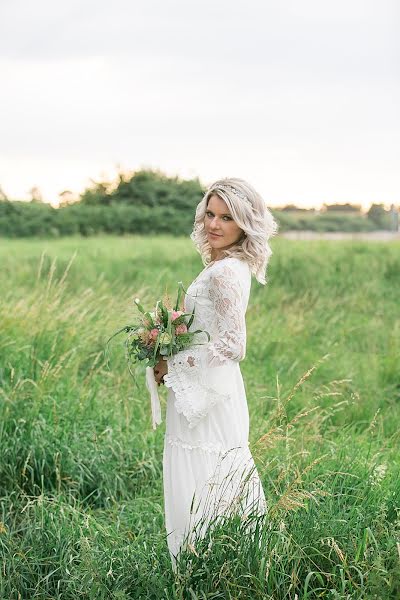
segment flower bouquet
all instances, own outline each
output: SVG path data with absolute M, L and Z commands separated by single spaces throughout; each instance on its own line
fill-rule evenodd
M 179 281 L 177 299 L 175 304 L 172 308 L 168 297 L 162 300 L 158 300 L 153 311 L 146 311 L 141 304 L 139 299 L 135 298 L 134 302 L 140 313 L 138 322 L 134 324 L 125 326 L 114 333 L 106 343 L 106 349 L 113 338 L 122 333 L 126 333 L 125 346 L 125 354 L 130 374 L 134 376 L 130 365 L 146 361 L 146 384 L 150 393 L 153 429 L 161 422 L 161 409 L 154 372 L 154 367 L 162 357 L 171 356 L 182 350 L 194 345 L 201 345 L 201 343 L 194 343 L 193 339 L 196 334 L 205 333 L 210 342 L 210 334 L 203 330 L 189 331 L 195 315 L 195 306 L 190 314 L 183 311 L 183 307 L 180 308 L 181 295 L 184 290 L 181 282 Z
M 209 342 L 210 338 L 209 332 L 203 330 L 189 331 L 193 321 L 195 312 L 195 306 L 191 313 L 185 313 L 180 304 L 183 289 L 182 282 L 179 281 L 177 299 L 175 304 L 172 308 L 168 297 L 157 301 L 154 311 L 146 311 L 141 304 L 139 298 L 135 298 L 134 302 L 140 313 L 138 322 L 134 324 L 125 326 L 114 333 L 107 342 L 106 347 L 115 336 L 126 332 L 125 347 L 125 352 L 130 372 L 133 376 L 130 365 L 147 360 L 147 367 L 154 367 L 162 356 L 170 356 L 190 346 L 200 344 L 192 342 L 195 334 L 206 333 Z

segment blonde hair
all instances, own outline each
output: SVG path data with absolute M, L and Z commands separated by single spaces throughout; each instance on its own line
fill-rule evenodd
M 226 202 L 237 225 L 243 230 L 244 234 L 236 244 L 223 252 L 223 257 L 234 257 L 248 262 L 251 270 L 258 282 L 265 285 L 267 281 L 266 276 L 266 269 L 272 253 L 268 240 L 278 232 L 278 225 L 260 194 L 248 183 L 242 179 L 236 178 L 224 178 L 216 181 L 209 186 L 202 199 L 197 206 L 194 223 L 193 230 L 190 236 L 201 256 L 204 266 L 208 265 L 211 261 L 211 253 L 212 249 L 208 241 L 204 223 L 205 216 L 209 199 L 213 194 L 217 195 Z

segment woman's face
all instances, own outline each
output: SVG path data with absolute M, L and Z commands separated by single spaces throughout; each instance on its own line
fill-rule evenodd
M 227 205 L 218 195 L 214 194 L 209 198 L 204 220 L 205 228 L 207 235 L 208 241 L 212 249 L 212 258 L 217 260 L 220 256 L 222 251 L 232 246 L 238 242 L 243 235 L 243 231 L 234 220 Z

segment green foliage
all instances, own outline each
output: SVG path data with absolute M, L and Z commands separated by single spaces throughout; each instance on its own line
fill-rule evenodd
M 376 225 L 364 217 L 364 215 L 351 213 L 352 212 L 345 213 L 341 212 L 335 213 L 335 211 L 318 213 L 311 211 L 278 211 L 272 210 L 273 213 L 280 226 L 281 231 L 297 230 L 300 231 L 304 230 L 320 232 L 327 231 L 355 232 L 372 231 L 376 229 Z
M 122 204 L 135 206 L 158 207 L 170 207 L 178 212 L 193 209 L 200 200 L 205 191 L 201 186 L 198 179 L 190 180 L 182 180 L 177 177 L 168 177 L 159 171 L 145 170 L 140 170 L 130 177 L 119 174 L 117 183 L 109 184 L 103 182 L 95 183 L 94 187 L 87 189 L 81 196 L 81 203 L 89 205 L 105 205 Z
M 368 211 L 367 215 L 369 220 L 374 223 L 377 228 L 386 229 L 390 229 L 390 218 L 389 211 L 385 211 L 383 204 L 372 204 Z
M 289 204 L 280 208 L 279 210 L 283 212 L 306 212 L 311 214 L 311 213 L 315 212 L 315 209 L 300 208 L 293 204 Z
M 48 204 L 32 202 L 14 202 L 6 200 L 0 200 L 0 235 L 5 236 L 14 237 L 48 236 L 52 237 L 59 234 L 57 226 L 57 211 Z
M 324 209 L 328 212 L 350 212 L 361 213 L 361 205 L 354 205 L 349 203 L 341 204 L 335 204 L 329 205 L 324 203 L 323 205 Z
M 0 235 L 7 237 L 55 237 L 73 235 L 91 236 L 104 233 L 120 235 L 134 233 L 147 235 L 167 233 L 174 235 L 189 235 L 192 229 L 195 209 L 179 211 L 170 206 L 158 206 L 151 208 L 145 205 L 139 206 L 133 206 L 124 204 L 98 205 L 75 204 L 57 209 L 45 204 L 37 204 L 21 202 L 0 202 Z
M 164 234 L 188 236 L 192 231 L 196 208 L 205 191 L 198 179 L 182 180 L 177 177 L 168 177 L 158 171 L 140 170 L 130 177 L 120 172 L 116 182 L 96 182 L 81 194 L 80 201 L 73 204 L 63 204 L 57 209 L 40 202 L 12 202 L 0 197 L 0 237 L 56 237 L 74 235 L 88 236 L 105 234 L 141 234 L 145 235 Z M 372 205 L 367 217 L 357 210 L 354 205 L 326 205 L 326 211 L 320 213 L 314 210 L 298 209 L 293 205 L 271 210 L 279 225 L 280 232 L 295 230 L 360 232 L 378 229 L 390 229 L 389 213 L 380 205 Z
M 127 373 L 122 343 L 112 346 L 109 370 L 103 349 L 110 334 L 133 317 L 132 299 L 139 296 L 145 304 L 182 280 L 185 288 L 202 267 L 190 241 L 169 236 L 116 238 L 107 236 L 88 239 L 73 237 L 57 240 L 4 240 L 0 248 L 0 321 L 0 558 L 2 566 L 0 598 L 58 599 L 223 599 L 280 600 L 295 598 L 391 599 L 399 597 L 400 489 L 399 433 L 400 401 L 398 366 L 400 359 L 400 325 L 398 309 L 400 261 L 398 243 L 302 242 L 274 239 L 268 287 L 253 282 L 247 315 L 247 355 L 241 366 L 249 403 L 251 446 L 270 508 L 265 523 L 259 523 L 253 540 L 243 521 L 230 519 L 182 554 L 178 572 L 174 576 L 167 547 L 163 510 L 162 459 L 165 423 L 152 431 L 150 404 L 143 371 L 138 367 L 136 382 Z M 164 422 L 167 391 L 160 386 Z

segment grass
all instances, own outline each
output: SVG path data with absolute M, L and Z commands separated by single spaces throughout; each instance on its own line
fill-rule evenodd
M 202 268 L 200 258 L 186 238 L 138 237 L 67 238 L 55 241 L 31 240 L 1 241 L 0 426 L 0 599 L 218 599 L 394 599 L 400 597 L 400 479 L 399 475 L 400 361 L 400 323 L 398 305 L 400 289 L 400 244 L 275 240 L 266 288 L 254 280 L 247 315 L 247 355 L 241 365 L 250 411 L 250 442 L 269 505 L 268 521 L 257 524 L 258 539 L 246 536 L 242 520 L 229 520 L 183 555 L 178 574 L 172 573 L 163 520 L 162 457 L 164 424 L 153 432 L 143 372 L 138 368 L 136 382 L 128 376 L 121 342 L 113 345 L 110 370 L 104 358 L 104 343 L 112 332 L 134 318 L 133 297 L 149 302 L 166 291 L 174 294 L 179 279 L 187 286 Z M 162 389 L 163 421 L 165 417 L 166 390 Z

